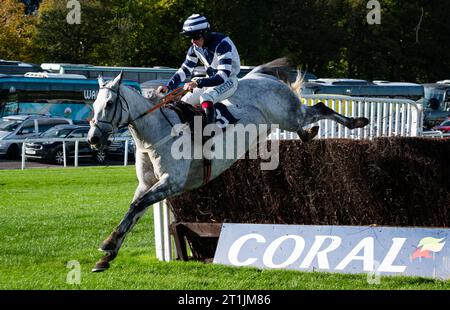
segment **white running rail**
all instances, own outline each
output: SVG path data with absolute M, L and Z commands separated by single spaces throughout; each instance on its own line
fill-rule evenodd
M 423 110 L 421 105 L 411 100 L 403 99 L 370 98 L 366 97 L 355 97 L 335 95 L 308 95 L 302 97 L 302 103 L 310 106 L 322 101 L 327 106 L 339 113 L 349 117 L 365 117 L 369 119 L 370 123 L 365 128 L 350 130 L 344 126 L 330 120 L 322 120 L 317 123 L 309 126 L 319 125 L 320 129 L 318 134 L 318 138 L 339 138 L 362 139 L 371 139 L 375 137 L 408 136 L 421 136 L 423 123 Z M 297 133 L 277 130 L 269 136 L 272 139 L 298 139 Z

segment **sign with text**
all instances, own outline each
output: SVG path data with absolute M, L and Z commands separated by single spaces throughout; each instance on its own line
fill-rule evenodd
M 262 268 L 275 268 L 292 269 L 302 271 L 319 271 L 349 273 L 375 273 L 383 275 L 403 275 L 429 277 L 443 279 L 450 279 L 450 229 L 424 228 L 337 226 L 278 225 L 256 224 L 234 224 L 224 223 L 222 228 L 215 256 L 214 263 L 236 266 L 252 266 Z

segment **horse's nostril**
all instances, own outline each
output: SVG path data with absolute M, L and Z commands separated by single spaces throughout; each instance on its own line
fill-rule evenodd
M 99 141 L 99 137 L 97 136 L 92 136 L 89 140 L 88 142 L 91 144 L 97 144 Z

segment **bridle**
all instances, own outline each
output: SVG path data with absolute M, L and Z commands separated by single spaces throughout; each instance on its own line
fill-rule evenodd
M 102 134 L 102 135 L 107 136 L 113 133 L 114 129 L 114 127 L 113 122 L 116 117 L 116 116 L 118 109 L 119 103 L 120 105 L 120 118 L 118 124 L 118 130 L 127 126 L 132 122 L 128 122 L 124 125 L 120 125 L 122 122 L 123 115 L 123 111 L 129 111 L 129 105 L 125 98 L 121 95 L 120 90 L 120 85 L 117 91 L 109 87 L 102 87 L 99 89 L 107 89 L 116 94 L 116 98 L 114 104 L 114 112 L 111 118 L 112 119 L 108 121 L 102 120 L 95 120 L 97 121 L 92 120 L 91 119 L 90 124 L 99 130 Z M 100 123 L 104 123 L 109 125 L 111 130 L 107 132 L 105 132 L 98 124 Z M 127 110 L 126 110 L 123 105 L 123 101 L 125 103 Z
M 183 87 L 179 87 L 175 89 L 161 99 L 157 104 L 134 119 L 130 121 L 127 121 L 124 125 L 120 125 L 122 122 L 123 115 L 123 111 L 129 111 L 129 105 L 125 98 L 120 94 L 120 85 L 117 91 L 109 87 L 102 87 L 99 89 L 107 89 L 111 91 L 116 94 L 116 98 L 114 104 L 114 112 L 110 121 L 100 120 L 96 120 L 98 121 L 91 120 L 91 125 L 98 129 L 102 134 L 102 135 L 107 136 L 113 133 L 114 129 L 113 121 L 116 117 L 117 112 L 119 104 L 121 109 L 119 122 L 118 129 L 126 127 L 133 123 L 137 120 L 159 109 L 166 104 L 182 96 L 189 91 L 183 89 Z M 111 130 L 106 132 L 97 124 L 104 123 L 109 125 Z M 125 103 L 127 110 L 124 109 L 123 102 Z

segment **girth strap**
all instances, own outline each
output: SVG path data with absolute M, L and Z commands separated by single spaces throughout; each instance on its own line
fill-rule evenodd
M 203 159 L 203 179 L 203 184 L 205 184 L 209 182 L 211 177 L 211 168 L 212 164 L 211 160 L 204 158 Z
M 172 110 L 176 112 L 179 118 L 181 123 L 185 124 L 189 124 L 192 134 L 192 139 L 193 141 L 194 129 L 194 125 L 193 121 L 195 116 L 200 116 L 204 117 L 203 109 L 199 108 L 200 107 L 195 107 L 189 104 L 180 101 L 178 102 L 167 103 L 164 107 Z M 209 183 L 211 176 L 211 171 L 212 161 L 203 157 L 203 184 Z M 202 139 L 202 145 L 206 142 L 207 139 Z M 163 114 L 169 123 L 173 126 L 167 118 L 163 112 Z

